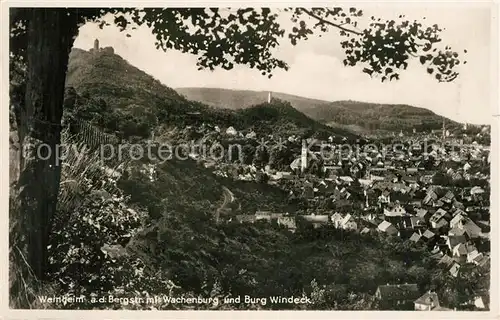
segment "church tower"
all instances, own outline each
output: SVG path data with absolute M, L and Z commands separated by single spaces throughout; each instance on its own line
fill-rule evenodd
M 100 40 L 96 39 L 94 41 L 94 51 L 95 53 L 99 52 L 99 41 Z

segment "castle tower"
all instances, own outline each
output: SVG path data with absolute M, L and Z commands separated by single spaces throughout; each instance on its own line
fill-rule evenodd
M 94 52 L 96 52 L 96 54 L 99 50 L 99 41 L 100 40 L 96 39 L 94 41 Z
M 270 103 L 271 103 L 272 98 L 272 94 L 270 91 L 268 94 L 268 98 L 267 102 Z
M 307 168 L 307 150 L 306 143 L 307 142 L 303 141 L 301 153 L 301 172 L 304 172 Z

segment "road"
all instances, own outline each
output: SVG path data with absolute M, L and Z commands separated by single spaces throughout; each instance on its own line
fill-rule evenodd
M 234 195 L 227 187 L 223 186 L 222 188 L 223 192 L 223 202 L 221 206 L 217 209 L 215 215 L 215 219 L 216 223 L 218 223 L 220 218 L 221 213 L 225 212 L 224 211 L 230 203 L 234 202 L 235 198 Z

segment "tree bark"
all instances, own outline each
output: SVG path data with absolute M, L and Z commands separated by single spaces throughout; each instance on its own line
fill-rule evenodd
M 24 156 L 19 180 L 20 192 L 20 213 L 21 231 L 25 238 L 21 243 L 21 251 L 25 253 L 27 261 L 35 275 L 40 279 L 44 278 L 48 260 L 47 253 L 47 243 L 50 230 L 51 219 L 55 213 L 59 188 L 61 164 L 56 161 L 56 147 L 60 144 L 65 80 L 70 50 L 77 31 L 77 21 L 75 15 L 68 15 L 69 10 L 60 8 L 35 8 L 29 13 L 28 36 L 28 72 L 25 99 L 26 116 L 21 127 L 25 128 L 22 144 Z

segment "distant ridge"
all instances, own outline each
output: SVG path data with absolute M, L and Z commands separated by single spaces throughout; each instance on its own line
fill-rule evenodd
M 410 131 L 414 128 L 420 131 L 438 130 L 442 128 L 443 117 L 427 109 L 401 104 L 380 104 L 348 100 L 331 102 L 323 100 L 307 98 L 278 92 L 272 92 L 273 97 L 291 102 L 294 108 L 315 120 L 332 126 L 357 131 L 372 131 L 376 130 L 399 131 Z M 264 91 L 238 90 L 215 88 L 177 88 L 176 91 L 188 99 L 202 102 L 206 104 L 235 110 L 243 109 L 266 100 L 268 92 Z M 450 119 L 446 119 L 448 128 L 458 127 L 458 123 Z
M 246 108 L 250 106 L 262 103 L 267 101 L 269 91 L 236 90 L 229 89 L 215 88 L 185 87 L 175 89 L 177 92 L 189 99 L 206 103 L 206 104 L 235 110 Z M 299 96 L 277 92 L 272 92 L 272 97 L 290 102 L 295 107 L 300 110 L 297 106 L 314 104 L 315 105 L 325 105 L 331 103 L 323 100 L 306 98 Z

